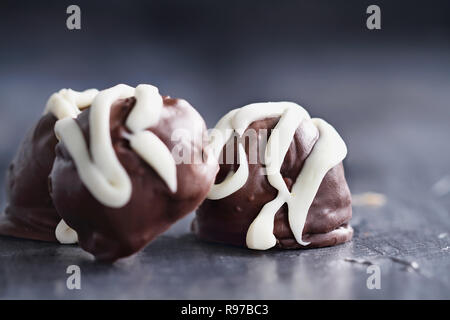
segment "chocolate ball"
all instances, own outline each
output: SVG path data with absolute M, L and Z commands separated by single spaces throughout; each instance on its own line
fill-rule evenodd
M 233 135 L 221 139 L 228 141 L 221 147 L 225 141 L 216 145 L 219 156 L 220 169 L 216 179 L 216 187 L 222 185 L 220 193 L 231 185 L 224 180 L 233 179 L 243 165 L 248 171 L 247 177 L 243 178 L 241 184 L 224 194 L 210 194 L 197 211 L 192 227 L 193 232 L 202 240 L 252 248 L 262 250 L 274 247 L 285 249 L 307 248 L 331 246 L 348 241 L 352 238 L 353 231 L 349 224 L 352 215 L 351 196 L 345 177 L 342 161 L 346 153 L 345 145 L 333 128 L 320 119 L 312 119 L 300 106 L 288 103 L 269 103 L 251 105 L 231 112 L 221 120 L 217 126 L 223 133 L 225 128 L 234 130 Z M 287 149 L 280 152 L 279 169 L 269 173 L 267 164 L 264 160 L 264 153 L 270 145 L 276 154 L 282 148 Z M 240 150 L 245 151 L 244 164 L 240 163 L 239 145 L 244 147 Z M 270 144 L 270 140 L 274 132 L 278 133 L 274 143 Z
M 47 241 L 56 241 L 55 234 L 55 229 L 60 219 L 53 205 L 48 189 L 48 176 L 51 171 L 55 155 L 54 148 L 58 142 L 52 130 L 57 119 L 51 114 L 47 114 L 28 132 L 23 140 L 15 157 L 9 167 L 6 178 L 6 193 L 7 203 L 4 216 L 0 221 L 0 234 L 16 237 Z
M 57 120 L 67 117 L 76 117 L 80 108 L 86 108 L 90 103 L 97 90 L 92 89 L 84 92 L 77 92 L 70 89 L 62 89 L 50 97 L 44 114 L 40 119 L 27 133 L 22 141 L 16 154 L 7 172 L 6 179 L 6 207 L 4 213 L 0 218 L 0 235 L 10 236 L 45 241 L 56 241 L 55 230 L 61 219 L 56 211 L 49 193 L 48 184 L 48 177 L 51 171 L 55 157 L 55 147 L 58 142 L 54 133 L 54 126 Z
M 56 159 L 51 173 L 52 197 L 58 212 L 68 226 L 77 232 L 80 247 L 96 256 L 97 260 L 110 262 L 134 254 L 167 229 L 175 222 L 197 208 L 207 195 L 218 171 L 218 163 L 203 150 L 207 135 L 204 120 L 186 100 L 160 96 L 155 87 L 141 85 L 134 90 L 122 85 L 101 92 L 90 108 L 82 113 L 76 120 L 66 121 L 66 126 L 58 123 L 56 131 L 61 140 L 56 147 Z M 106 122 L 100 123 L 105 111 L 107 116 Z M 79 144 L 85 144 L 86 150 L 79 150 Z M 146 121 L 157 114 L 152 121 Z M 71 140 L 79 134 L 78 140 Z

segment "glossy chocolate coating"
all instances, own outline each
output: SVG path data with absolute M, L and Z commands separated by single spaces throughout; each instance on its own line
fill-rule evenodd
M 288 211 L 285 203 L 276 214 L 273 232 L 277 240 L 277 247 L 285 249 L 317 247 L 331 246 L 348 241 L 352 238 L 353 230 L 348 224 L 352 216 L 351 195 L 345 179 L 343 166 L 341 162 L 329 171 L 324 178 L 309 210 L 303 232 L 303 241 L 311 243 L 306 247 L 298 244 L 293 235 L 288 220 Z M 257 162 L 249 163 L 249 176 L 245 185 L 234 193 L 222 199 L 216 200 L 206 200 L 200 207 L 192 224 L 192 230 L 201 239 L 208 241 L 224 243 L 239 246 L 246 246 L 246 235 L 249 227 L 261 210 L 264 205 L 274 199 L 278 191 L 269 182 L 265 173 L 259 157 Z M 301 122 L 297 129 L 293 140 L 286 155 L 281 169 L 281 173 L 290 191 L 303 166 L 304 162 L 310 153 L 319 137 L 319 132 L 309 119 Z M 234 152 L 234 164 L 221 164 L 216 183 L 223 181 L 230 171 L 238 169 L 236 150 L 237 143 L 225 145 L 222 151 L 224 160 L 228 151 Z M 279 118 L 266 118 L 252 123 L 243 135 L 252 136 L 246 132 L 254 132 L 262 139 L 261 129 L 269 129 L 268 136 L 277 123 Z M 249 141 L 257 141 L 250 138 L 245 145 L 248 160 L 250 147 L 254 151 L 259 148 L 257 143 L 250 145 Z M 234 137 L 235 141 L 239 138 Z
M 160 120 L 157 125 L 148 129 L 159 137 L 171 151 L 179 141 L 172 141 L 171 137 L 174 130 L 183 129 L 190 134 L 193 140 L 185 145 L 201 159 L 200 163 L 189 164 L 185 163 L 177 164 L 177 175 L 178 187 L 176 193 L 172 193 L 157 173 L 134 151 L 130 147 L 129 142 L 125 137 L 129 132 L 125 125 L 125 121 L 136 102 L 135 98 L 118 100 L 112 106 L 110 118 L 110 130 L 113 147 L 120 162 L 128 173 L 132 183 L 132 193 L 130 201 L 122 208 L 112 208 L 105 206 L 92 196 L 80 179 L 75 165 L 64 144 L 60 142 L 56 148 L 56 158 L 51 175 L 52 195 L 57 210 L 66 223 L 78 233 L 79 243 L 82 248 L 91 253 L 99 260 L 111 262 L 130 255 L 141 249 L 157 236 L 166 230 L 176 221 L 196 209 L 206 196 L 215 178 L 218 168 L 217 162 L 207 163 L 206 158 L 202 160 L 204 142 L 206 138 L 206 128 L 202 118 L 186 101 L 164 97 L 164 105 Z M 88 143 L 90 137 L 89 118 L 90 110 L 86 110 L 76 120 Z
M 60 218 L 53 205 L 48 188 L 48 177 L 51 171 L 55 156 L 55 147 L 57 143 L 53 128 L 57 118 L 50 113 L 43 116 L 33 128 L 28 131 L 17 152 L 15 157 L 9 167 L 6 178 L 6 198 L 7 202 L 4 214 L 0 218 L 0 235 L 46 241 L 56 241 L 55 230 Z

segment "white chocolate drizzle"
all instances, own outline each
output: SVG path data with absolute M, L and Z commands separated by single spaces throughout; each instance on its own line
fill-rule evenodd
M 90 106 L 93 100 L 98 93 L 98 90 L 94 89 L 86 90 L 82 92 L 75 91 L 71 89 L 61 89 L 61 90 L 51 95 L 46 105 L 44 112 L 44 114 L 52 114 L 59 120 L 66 118 L 75 118 L 80 114 L 82 110 Z M 63 244 L 69 244 L 78 242 L 78 237 L 76 232 L 72 229 L 63 221 L 62 219 L 55 229 L 55 236 L 58 241 Z
M 55 230 L 55 234 L 58 241 L 62 244 L 73 244 L 78 242 L 78 236 L 76 231 L 71 228 L 66 224 L 64 220 L 61 220 L 57 226 Z
M 167 185 L 172 193 L 177 191 L 177 178 L 175 161 L 166 145 L 152 132 L 145 130 L 158 123 L 163 105 L 163 100 L 156 87 L 149 85 L 140 85 L 136 88 L 121 84 L 97 93 L 91 105 L 89 118 L 90 136 L 90 149 L 87 145 L 80 127 L 73 118 L 65 118 L 58 121 L 55 126 L 55 133 L 59 140 L 63 142 L 74 162 L 81 180 L 90 193 L 103 205 L 114 208 L 124 207 L 129 202 L 132 192 L 132 186 L 130 177 L 118 159 L 112 144 L 110 132 L 110 112 L 112 104 L 119 99 L 135 97 L 137 102 L 126 121 L 126 125 L 131 133 L 123 136 L 129 140 L 131 148 L 145 161 L 151 166 Z M 64 230 L 64 224 L 60 229 Z
M 54 115 L 58 120 L 69 117 L 72 118 L 76 118 L 81 111 L 82 110 L 90 106 L 94 98 L 98 94 L 98 90 L 94 89 L 90 89 L 82 92 L 78 92 L 71 89 L 62 89 L 58 92 L 52 94 L 48 101 L 45 109 L 44 114 L 50 113 Z
M 292 102 L 271 102 L 251 104 L 230 112 L 220 120 L 211 134 L 209 147 L 213 150 L 215 156 L 218 157 L 234 131 L 241 137 L 252 122 L 273 117 L 281 117 L 271 134 L 265 150 L 265 160 L 267 177 L 270 184 L 278 190 L 277 198 L 265 204 L 247 231 L 246 242 L 247 246 L 252 249 L 263 250 L 270 249 L 276 245 L 276 239 L 273 233 L 275 213 L 287 202 L 289 224 L 297 242 L 305 247 L 310 243 L 302 241 L 302 235 L 308 212 L 324 177 L 329 170 L 338 164 L 345 158 L 347 151 L 345 143 L 333 127 L 323 120 L 317 118 L 311 119 L 305 109 Z M 283 161 L 299 125 L 305 119 L 312 121 L 319 131 L 319 137 L 305 163 L 290 192 L 280 172 Z M 239 169 L 234 173 L 230 173 L 221 184 L 215 184 L 208 195 L 208 199 L 215 200 L 223 198 L 237 191 L 246 183 L 249 173 L 248 164 L 243 146 L 239 142 Z

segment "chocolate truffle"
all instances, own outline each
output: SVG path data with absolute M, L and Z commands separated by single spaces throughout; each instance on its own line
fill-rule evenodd
M 54 132 L 55 121 L 68 117 L 75 117 L 80 113 L 80 109 L 87 108 L 98 91 L 93 89 L 82 92 L 77 92 L 70 89 L 63 89 L 52 95 L 48 101 L 44 114 L 34 127 L 30 129 L 21 143 L 15 157 L 9 167 L 6 178 L 6 198 L 7 202 L 4 214 L 0 216 L 0 235 L 4 235 L 43 241 L 56 241 L 55 228 L 61 220 L 54 207 L 48 188 L 48 179 L 55 157 L 55 148 L 57 141 Z
M 160 96 L 157 88 L 149 85 L 139 85 L 136 89 L 125 85 L 117 85 L 98 94 L 91 106 L 76 119 L 64 119 L 56 123 L 55 131 L 60 141 L 56 148 L 56 159 L 51 174 L 52 196 L 56 209 L 65 222 L 57 233 L 69 242 L 78 240 L 81 247 L 95 256 L 97 260 L 109 262 L 131 255 L 142 248 L 176 221 L 196 209 L 206 196 L 214 181 L 219 166 L 214 156 L 209 157 L 203 147 L 207 137 L 204 120 L 186 100 Z
M 210 147 L 220 162 L 220 171 L 206 201 L 201 205 L 192 224 L 193 231 L 200 239 L 262 250 L 273 248 L 292 249 L 331 246 L 348 241 L 352 238 L 353 231 L 349 224 L 352 215 L 351 196 L 344 174 L 342 162 L 347 152 L 346 145 L 334 128 L 322 119 L 310 118 L 309 114 L 297 104 L 288 102 L 256 103 L 231 111 L 220 120 L 210 136 L 211 142 Z

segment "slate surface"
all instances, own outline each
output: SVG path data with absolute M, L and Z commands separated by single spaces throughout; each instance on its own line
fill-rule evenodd
M 323 117 L 335 126 L 347 142 L 349 154 L 345 164 L 349 185 L 354 194 L 370 191 L 385 194 L 387 203 L 379 208 L 355 207 L 353 222 L 355 236 L 352 242 L 335 247 L 302 251 L 274 251 L 260 252 L 199 242 L 188 232 L 192 215 L 181 221 L 137 255 L 110 266 L 95 263 L 90 255 L 75 246 L 64 246 L 0 237 L 0 298 L 125 299 L 251 299 L 360 298 L 367 299 L 450 298 L 450 147 L 450 60 L 449 29 L 410 34 L 408 24 L 396 33 L 389 33 L 388 22 L 382 34 L 366 34 L 361 20 L 354 20 L 344 33 L 335 33 L 333 23 L 316 30 L 317 39 L 310 36 L 308 30 L 289 34 L 281 27 L 262 34 L 246 25 L 240 30 L 227 33 L 215 24 L 213 30 L 222 36 L 223 45 L 210 46 L 202 24 L 194 35 L 184 40 L 182 27 L 170 29 L 169 38 L 157 37 L 158 31 L 138 32 L 145 23 L 123 10 L 128 22 L 126 32 L 110 26 L 121 41 L 120 48 L 131 48 L 125 58 L 107 27 L 100 28 L 92 18 L 86 31 L 76 34 L 59 31 L 60 20 L 53 18 L 39 24 L 16 7 L 16 14 L 1 19 L 0 34 L 3 47 L 7 42 L 8 50 L 0 50 L 0 152 L 0 171 L 4 172 L 24 132 L 39 116 L 50 93 L 62 87 L 81 89 L 88 87 L 102 88 L 121 82 L 133 84 L 147 82 L 159 85 L 162 92 L 186 98 L 203 114 L 210 128 L 227 110 L 255 101 L 294 100 L 305 106 L 313 116 Z M 66 288 L 66 267 L 73 264 L 80 266 L 82 274 L 82 289 L 71 291 Z M 381 272 L 381 290 L 369 290 L 366 285 L 368 276 L 366 263 L 379 264 Z M 111 21 L 114 14 L 97 8 L 96 13 Z M 305 11 L 302 16 L 307 27 L 314 24 Z M 23 28 L 9 32 L 17 23 L 19 16 Z M 405 262 L 413 263 L 416 268 L 406 267 Z M 40 15 L 48 10 L 36 7 Z M 93 12 L 85 10 L 86 17 L 93 16 Z M 245 40 L 236 40 L 238 33 Z M 362 5 L 354 10 L 364 10 Z

